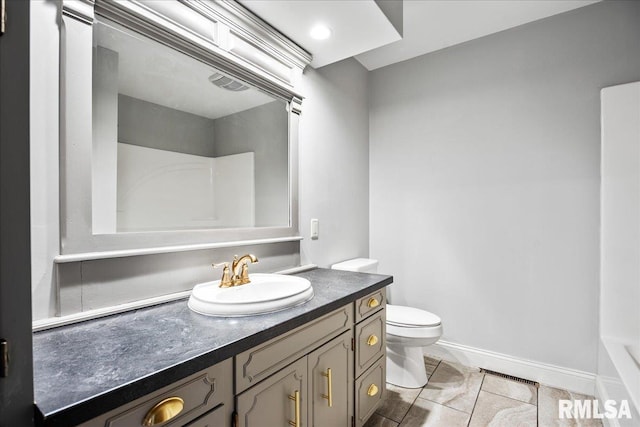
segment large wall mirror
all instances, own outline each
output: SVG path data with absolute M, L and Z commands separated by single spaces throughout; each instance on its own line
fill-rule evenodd
M 289 226 L 288 120 L 287 103 L 240 81 L 230 78 L 211 66 L 105 19 L 99 19 L 93 25 L 93 194 L 92 205 L 94 234 L 130 232 L 224 228 Z
M 301 98 L 293 90 L 293 82 L 312 57 L 234 2 L 151 2 L 99 0 L 89 4 L 63 0 L 61 60 L 61 252 L 57 262 L 224 246 L 299 240 L 297 221 L 297 129 Z

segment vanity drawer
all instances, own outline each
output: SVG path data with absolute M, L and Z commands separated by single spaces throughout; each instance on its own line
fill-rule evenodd
M 372 366 L 356 381 L 355 390 L 355 397 L 356 405 L 355 409 L 356 417 L 356 427 L 362 426 L 374 412 L 381 403 L 386 389 L 386 385 L 385 381 L 386 375 L 386 358 L 382 357 Z
M 313 350 L 315 346 L 321 345 L 336 336 L 352 328 L 353 322 L 353 309 L 351 303 L 318 319 L 235 356 L 235 392 L 238 394 Z
M 386 288 L 383 288 L 355 301 L 355 321 L 358 322 L 365 318 L 371 314 L 376 312 L 383 308 L 386 304 Z
M 223 406 L 220 406 L 190 423 L 184 426 L 187 427 L 213 427 L 224 426 L 229 424 L 229 420 L 225 420 L 225 411 Z
M 378 359 L 385 354 L 386 346 L 386 332 L 385 328 L 386 310 L 381 310 L 376 314 L 356 325 L 356 335 L 355 358 L 356 364 L 355 369 L 357 377 L 369 367 L 373 363 Z
M 194 420 L 201 415 L 215 408 L 208 416 L 214 417 L 223 421 L 220 426 L 230 426 L 233 400 L 232 387 L 232 359 L 228 359 L 207 369 L 188 377 L 177 385 L 173 384 L 121 407 L 106 413 L 82 425 L 84 427 L 129 427 L 142 426 L 146 416 L 153 408 L 168 399 L 175 398 L 183 399 L 183 408 L 176 416 L 169 421 L 160 424 L 164 426 L 182 426 Z M 195 427 L 201 425 L 196 423 Z M 225 423 L 225 418 L 229 419 Z

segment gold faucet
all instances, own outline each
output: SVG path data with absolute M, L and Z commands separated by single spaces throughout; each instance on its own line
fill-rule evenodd
M 252 254 L 246 254 L 239 258 L 238 258 L 237 254 L 234 258 L 231 269 L 233 273 L 232 280 L 234 286 L 236 286 L 250 283 L 247 262 L 255 263 L 259 262 L 256 256 Z M 240 273 L 238 270 L 241 269 Z
M 224 288 L 242 285 L 250 283 L 247 262 L 257 263 L 258 261 L 257 257 L 252 254 L 246 254 L 239 258 L 237 255 L 235 255 L 230 268 L 228 262 L 217 264 L 213 264 L 214 267 L 224 266 L 222 276 L 219 287 Z

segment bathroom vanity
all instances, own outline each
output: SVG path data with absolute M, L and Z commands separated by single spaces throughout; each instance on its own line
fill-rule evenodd
M 137 425 L 206 426 L 362 426 L 381 402 L 385 387 L 385 287 L 393 281 L 391 276 L 319 269 L 296 274 L 312 281 L 315 297 L 302 305 L 270 314 L 233 318 L 208 317 L 191 312 L 183 300 L 35 333 L 34 338 L 34 378 L 38 426 L 133 426 Z

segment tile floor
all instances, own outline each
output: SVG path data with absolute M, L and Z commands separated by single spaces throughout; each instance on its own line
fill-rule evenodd
M 388 384 L 385 401 L 363 427 L 544 427 L 602 427 L 600 420 L 584 420 L 558 419 L 558 399 L 590 399 L 590 397 L 542 385 L 537 389 L 530 385 L 483 373 L 479 369 L 448 362 L 425 356 L 425 363 L 429 377 L 429 383 L 422 389 L 405 389 Z

